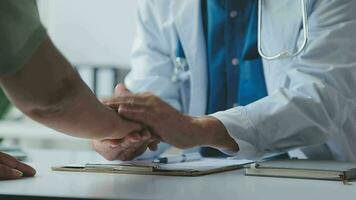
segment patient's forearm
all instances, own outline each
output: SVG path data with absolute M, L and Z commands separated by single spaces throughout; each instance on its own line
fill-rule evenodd
M 74 136 L 86 138 L 113 138 L 123 136 L 132 129 L 138 129 L 138 125 L 126 122 L 119 118 L 116 112 L 102 105 L 81 79 L 77 73 L 53 45 L 49 39 L 46 39 L 40 46 L 24 67 L 15 74 L 3 76 L 0 76 L 0 83 L 10 99 L 17 107 L 30 117 L 35 120 L 57 130 Z

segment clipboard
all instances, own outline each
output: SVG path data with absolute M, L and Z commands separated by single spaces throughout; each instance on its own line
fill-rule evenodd
M 293 178 L 307 179 L 326 180 L 343 181 L 345 185 L 349 180 L 356 179 L 356 162 L 350 162 L 330 160 L 318 160 L 296 159 L 289 159 L 287 160 L 280 160 L 260 162 L 252 164 L 246 168 L 245 174 L 248 176 L 261 176 L 270 177 Z
M 102 173 L 125 174 L 153 175 L 168 176 L 181 176 L 190 177 L 201 176 L 210 174 L 242 169 L 253 161 L 248 160 L 238 160 L 216 159 L 212 159 L 208 158 L 201 161 L 195 161 L 183 163 L 169 164 L 160 164 L 149 162 L 126 162 L 115 164 L 94 164 L 76 165 L 56 166 L 52 167 L 52 171 L 65 172 L 77 172 Z

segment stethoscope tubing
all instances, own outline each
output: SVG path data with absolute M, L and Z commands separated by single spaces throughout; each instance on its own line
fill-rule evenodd
M 272 60 L 288 58 L 296 57 L 298 55 L 306 48 L 308 41 L 309 37 L 308 32 L 309 34 L 308 26 L 308 22 L 307 7 L 306 0 L 300 0 L 301 4 L 302 13 L 303 33 L 304 37 L 302 46 L 297 51 L 293 53 L 289 53 L 287 50 L 281 51 L 281 52 L 274 55 L 267 55 L 263 52 L 262 41 L 262 13 L 262 8 L 263 4 L 262 1 L 264 0 L 258 0 L 258 51 L 261 57 L 267 60 Z
M 262 35 L 262 9 L 263 5 L 262 0 L 258 0 L 258 51 L 260 55 L 263 59 L 269 60 L 273 60 L 289 58 L 295 57 L 301 53 L 306 47 L 308 42 L 309 37 L 308 22 L 307 7 L 306 0 L 300 0 L 301 4 L 302 12 L 303 36 L 304 34 L 303 42 L 302 46 L 294 53 L 290 53 L 286 50 L 280 52 L 274 55 L 267 55 L 263 52 L 262 41 L 263 40 Z M 174 71 L 172 77 L 172 81 L 176 82 L 183 81 L 189 79 L 189 71 L 186 71 L 188 64 L 186 60 L 186 56 L 181 42 L 178 37 L 177 44 L 176 55 Z

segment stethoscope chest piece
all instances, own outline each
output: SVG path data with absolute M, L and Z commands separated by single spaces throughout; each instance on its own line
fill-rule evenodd
M 174 82 L 180 82 L 182 83 L 186 81 L 190 78 L 190 74 L 188 62 L 187 63 L 186 57 L 184 52 L 183 47 L 179 39 L 177 41 L 176 53 L 174 63 L 174 67 L 173 74 L 171 80 Z
M 183 57 L 176 57 L 175 62 L 175 64 L 173 74 L 171 80 L 174 82 L 183 82 L 187 81 L 190 77 L 190 72 L 189 72 L 187 60 Z

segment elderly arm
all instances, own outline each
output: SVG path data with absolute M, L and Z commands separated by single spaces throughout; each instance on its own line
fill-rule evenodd
M 0 84 L 10 99 L 20 110 L 33 119 L 41 123 L 57 130 L 74 136 L 86 138 L 121 138 L 132 132 L 140 130 L 140 126 L 134 123 L 126 121 L 119 117 L 115 111 L 102 105 L 81 79 L 78 74 L 54 46 L 48 38 L 39 46 L 39 47 L 22 69 L 13 74 L 0 75 Z

